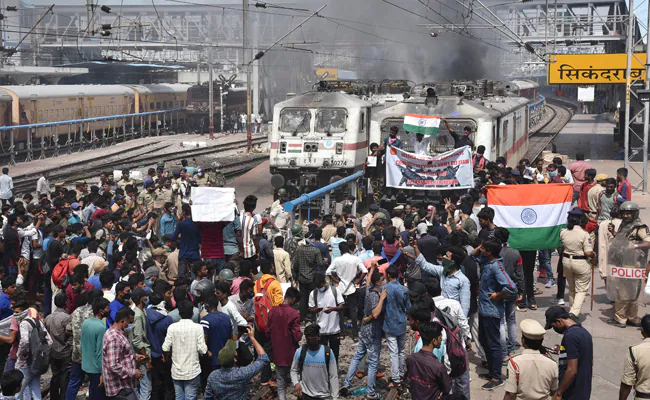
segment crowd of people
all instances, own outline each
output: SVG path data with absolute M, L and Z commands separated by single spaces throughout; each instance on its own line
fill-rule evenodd
M 151 399 L 246 399 L 258 384 L 276 389 L 278 398 L 331 399 L 362 394 L 369 399 L 379 399 L 378 378 L 414 399 L 470 399 L 469 355 L 479 358 L 480 386 L 489 391 L 505 385 L 505 399 L 590 399 L 593 373 L 592 336 L 580 324 L 580 314 L 591 279 L 591 264 L 597 265 L 606 280 L 607 250 L 622 231 L 640 251 L 650 248 L 648 228 L 639 221 L 625 169 L 619 169 L 616 179 L 599 174 L 578 154 L 576 162 L 565 168 L 561 159 L 529 165 L 527 159 L 511 169 L 503 159 L 485 161 L 480 145 L 474 157 L 476 187 L 464 192 L 452 192 L 441 206 L 395 205 L 391 212 L 373 203 L 364 215 L 353 215 L 344 205 L 343 212 L 294 225 L 284 208 L 287 192 L 282 188 L 270 209 L 258 211 L 257 197 L 250 195 L 235 210 L 236 218 L 230 222 L 209 223 L 192 221 L 190 187 L 215 183 L 184 161 L 179 170 L 150 169 L 141 186 L 125 171 L 117 183 L 104 174 L 96 187 L 78 181 L 74 190 L 56 184 L 52 191 L 46 175 L 39 180 L 36 192 L 16 200 L 7 168 L 0 177 L 3 222 L 0 311 L 0 382 L 3 398 L 40 399 L 43 374 L 51 370 L 49 393 L 51 400 L 74 400 L 83 386 L 91 399 Z M 510 230 L 494 225 L 495 211 L 487 205 L 486 185 L 573 183 L 575 206 L 561 235 L 563 248 L 520 252 L 508 246 Z M 516 311 L 536 310 L 537 267 L 548 288 L 557 287 L 556 305 L 546 310 L 546 326 L 530 319 L 521 321 L 522 338 L 517 337 Z M 641 326 L 644 337 L 650 333 L 650 317 L 638 318 L 636 302 L 616 302 L 613 326 Z M 639 374 L 632 347 L 621 385 L 621 393 L 635 386 L 639 398 Z M 564 336 L 558 351 L 543 346 L 544 333 L 551 328 Z M 342 362 L 341 341 L 346 335 L 357 348 L 348 366 Z M 550 255 L 557 250 L 560 258 L 554 275 Z M 564 309 L 565 286 L 569 292 L 570 309 Z M 547 356 L 559 352 L 559 364 Z M 388 363 L 379 361 L 386 351 Z

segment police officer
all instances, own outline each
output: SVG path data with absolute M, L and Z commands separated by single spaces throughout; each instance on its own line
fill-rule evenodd
M 152 181 L 147 181 L 144 185 L 145 190 L 141 192 L 137 199 L 138 203 L 142 205 L 145 210 L 149 210 L 153 204 L 156 198 L 155 185 Z
M 578 317 L 583 303 L 585 299 L 591 280 L 591 265 L 589 260 L 594 258 L 593 245 L 589 235 L 583 228 L 586 222 L 586 219 L 582 211 L 583 210 L 575 209 L 569 212 L 568 218 L 567 227 L 560 232 L 560 238 L 564 247 L 562 252 L 564 272 L 568 286 L 571 306 L 570 312 L 573 316 Z
M 550 400 L 558 388 L 558 369 L 555 361 L 543 354 L 543 341 L 546 331 L 540 323 L 531 319 L 525 319 L 520 324 L 522 336 L 521 342 L 524 349 L 521 355 L 509 359 L 507 366 L 508 372 L 505 387 L 506 393 L 503 400 L 523 399 L 528 400 Z
M 644 340 L 639 344 L 635 346 L 630 346 L 627 352 L 619 391 L 619 399 L 627 399 L 633 387 L 636 393 L 633 399 L 650 399 L 650 315 L 645 315 L 641 320 L 641 333 Z
M 83 181 L 79 181 L 75 182 L 76 191 L 77 199 L 79 199 L 82 197 L 86 196 L 88 193 L 88 189 L 87 184 L 85 180 L 81 180 Z
M 131 185 L 135 188 L 136 184 L 135 180 L 130 178 L 130 172 L 128 169 L 124 169 L 123 171 L 122 169 L 122 176 L 120 180 L 117 183 L 118 188 L 125 189 L 126 185 Z
M 625 262 L 619 262 L 625 258 L 622 252 L 632 251 L 636 253 L 642 253 L 645 257 L 634 256 L 637 260 L 641 258 L 647 261 L 647 253 L 650 248 L 650 232 L 648 226 L 642 223 L 639 217 L 639 206 L 634 202 L 629 201 L 622 203 L 619 209 L 622 221 L 617 231 L 615 231 L 613 225 L 609 225 L 609 232 L 615 237 L 608 253 L 608 265 L 612 265 L 615 261 L 620 266 L 624 266 Z M 615 311 L 614 318 L 606 322 L 611 325 L 624 328 L 628 325 L 636 327 L 640 326 L 640 319 L 638 315 L 638 297 L 643 283 L 639 280 L 622 279 L 614 277 L 608 277 L 608 297 L 615 301 Z M 640 268 L 647 267 L 647 265 L 635 265 Z
M 199 186 L 203 187 L 207 187 L 211 186 L 209 176 L 205 174 L 201 167 L 197 167 L 197 176 L 195 180 Z

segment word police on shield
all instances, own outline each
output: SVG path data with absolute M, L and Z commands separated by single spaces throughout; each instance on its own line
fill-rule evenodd
M 610 272 L 609 276 L 611 277 L 627 279 L 645 279 L 646 275 L 646 271 L 644 268 L 626 267 L 622 267 L 610 265 Z

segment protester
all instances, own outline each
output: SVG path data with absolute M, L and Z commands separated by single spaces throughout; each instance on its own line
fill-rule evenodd
M 142 376 L 141 370 L 136 367 L 136 363 L 141 363 L 145 360 L 145 356 L 135 354 L 131 345 L 128 339 L 126 329 L 133 323 L 134 313 L 130 308 L 124 307 L 115 314 L 114 322 L 106 332 L 104 336 L 102 355 L 102 380 L 105 391 L 107 397 L 111 398 L 116 397 L 132 399 L 137 398 L 135 391 L 137 382 Z
M 324 345 L 320 337 L 320 327 L 316 324 L 311 324 L 305 328 L 304 334 L 306 339 L 306 344 L 296 350 L 291 368 L 291 380 L 295 388 L 295 393 L 298 397 L 308 399 L 327 399 L 338 400 L 339 384 L 337 366 L 337 359 L 328 346 Z

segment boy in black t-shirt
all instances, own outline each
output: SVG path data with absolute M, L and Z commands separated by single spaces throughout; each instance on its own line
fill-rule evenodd
M 546 330 L 550 328 L 563 335 L 560 350 L 560 355 L 558 363 L 559 369 L 559 387 L 555 396 L 567 400 L 586 400 L 590 399 L 592 383 L 593 367 L 593 346 L 592 337 L 589 332 L 578 323 L 571 319 L 567 310 L 559 306 L 552 306 L 546 312 Z

